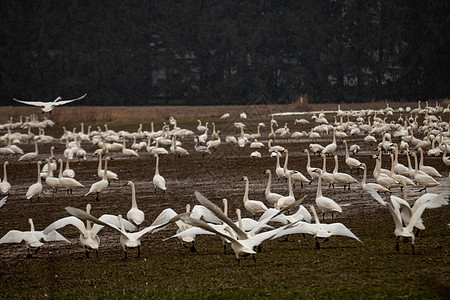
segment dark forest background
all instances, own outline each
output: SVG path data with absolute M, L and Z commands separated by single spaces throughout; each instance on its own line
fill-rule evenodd
M 0 2 L 0 105 L 13 105 L 12 97 L 27 100 L 53 100 L 57 95 L 67 99 L 89 93 L 82 105 L 162 105 L 247 104 L 263 91 L 276 103 L 289 103 L 307 93 L 309 102 L 355 102 L 385 99 L 392 101 L 445 98 L 450 94 L 449 69 L 450 12 L 449 1 L 433 0 L 319 1 L 315 0 L 293 1 L 214 1 L 198 0 L 176 1 L 127 1 L 121 0 L 99 1 L 40 1 L 10 0 Z

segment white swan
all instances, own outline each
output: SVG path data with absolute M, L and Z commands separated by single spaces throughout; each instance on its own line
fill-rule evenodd
M 124 136 L 123 141 L 122 153 L 124 156 L 128 156 L 131 159 L 132 156 L 139 157 L 139 155 L 135 150 L 126 148 L 126 140 Z
M 310 185 L 313 180 L 318 178 L 319 174 L 314 170 L 318 168 L 315 168 L 311 167 L 310 162 L 310 155 L 308 149 L 304 149 L 304 153 L 305 151 L 307 154 L 307 163 L 306 168 L 307 172 L 311 178 Z
M 69 216 L 55 221 L 48 226 L 43 232 L 45 234 L 54 230 L 57 230 L 68 225 L 71 225 L 77 228 L 80 232 L 79 240 L 81 244 L 85 250 L 86 257 L 89 258 L 89 248 L 95 251 L 98 258 L 98 250 L 100 243 L 100 239 L 98 235 L 99 231 L 105 226 L 96 224 L 92 225 L 92 221 L 86 221 L 85 225 L 82 220 L 74 216 Z M 117 216 L 105 214 L 98 219 L 103 221 L 120 226 Z M 136 228 L 135 226 L 126 220 L 123 220 L 125 228 L 133 232 Z M 86 207 L 86 211 L 89 215 L 91 210 L 91 205 L 87 203 Z
M 57 165 L 56 161 L 53 161 L 54 157 L 55 158 L 53 150 L 57 148 L 53 146 L 51 146 L 50 149 L 50 155 L 49 159 L 51 159 L 51 163 L 50 165 L 52 169 L 52 171 L 56 171 L 57 169 Z M 43 165 L 41 172 L 41 176 L 45 178 L 47 175 L 48 171 L 47 169 L 49 165 L 47 163 Z
M 241 181 L 245 181 L 245 190 L 243 199 L 244 205 L 244 206 L 248 212 L 249 211 L 255 218 L 255 215 L 260 213 L 264 213 L 267 209 L 266 205 L 263 202 L 254 200 L 250 200 L 248 196 L 249 190 L 249 181 L 247 177 L 243 176 L 241 180 Z
M 202 157 L 206 154 L 212 154 L 209 148 L 205 147 L 207 146 L 200 145 L 199 138 L 198 136 L 195 136 L 194 141 L 195 139 L 195 144 L 194 149 L 202 155 Z
M 290 224 L 271 230 L 260 233 L 257 232 L 273 218 L 268 217 L 259 222 L 258 226 L 248 233 L 246 233 L 241 229 L 220 211 L 215 209 L 216 206 L 198 192 L 195 192 L 198 201 L 203 205 L 212 211 L 228 225 L 226 228 L 226 232 L 217 230 L 205 222 L 185 216 L 181 216 L 181 219 L 185 222 L 193 226 L 199 227 L 205 230 L 222 237 L 230 241 L 232 249 L 234 252 L 239 266 L 240 258 L 245 256 L 252 255 L 254 261 L 256 261 L 255 256 L 256 252 L 254 248 L 259 246 L 264 241 L 275 235 L 282 230 L 293 225 Z M 273 216 L 275 216 L 280 212 L 275 211 Z
M 420 158 L 419 169 L 420 170 L 426 173 L 432 177 L 437 177 L 441 178 L 442 176 L 434 167 L 430 166 L 425 166 L 424 163 L 424 159 L 423 152 L 422 148 L 419 148 L 418 150 L 420 154 Z
M 124 259 L 128 259 L 127 252 L 128 248 L 138 248 L 138 257 L 140 257 L 140 252 L 141 238 L 144 234 L 153 232 L 154 231 L 165 226 L 170 222 L 172 222 L 173 215 L 171 214 L 166 215 L 164 210 L 157 218 L 152 225 L 141 230 L 137 232 L 127 232 L 124 226 L 124 221 L 121 215 L 117 216 L 120 226 L 117 226 L 114 224 L 100 220 L 82 210 L 76 208 L 70 207 L 64 208 L 72 215 L 78 218 L 92 222 L 101 225 L 106 226 L 112 229 L 120 234 L 120 242 L 122 246 L 124 253 Z
M 132 205 L 130 209 L 127 213 L 127 219 L 132 222 L 139 227 L 139 226 L 145 219 L 145 215 L 143 211 L 138 208 L 136 198 L 135 186 L 133 182 L 132 181 L 128 181 L 125 185 L 131 186 L 132 198 Z
M 318 238 L 324 239 L 323 242 L 327 241 L 332 236 L 346 236 L 357 240 L 362 243 L 360 239 L 349 230 L 344 224 L 340 223 L 336 223 L 328 224 L 320 223 L 315 209 L 312 205 L 310 208 L 313 213 L 315 219 L 315 223 L 311 224 L 306 222 L 299 222 L 294 226 L 285 229 L 273 237 L 272 239 L 275 239 L 284 235 L 295 234 L 301 233 L 304 234 L 309 234 L 313 235 L 316 241 L 316 248 L 320 250 L 320 244 Z
M 332 143 L 325 146 L 323 150 L 322 149 L 322 154 L 326 154 L 333 155 L 337 148 L 336 137 L 336 131 L 333 127 L 333 139 Z
M 31 161 L 37 158 L 39 154 L 37 142 L 37 138 L 34 138 L 35 144 L 35 152 L 30 152 L 23 155 L 17 160 L 20 161 L 28 161 L 30 166 L 31 162 Z
M 172 138 L 172 144 L 170 148 L 170 150 L 171 152 L 179 157 L 183 156 L 184 155 L 189 155 L 189 152 L 185 149 L 180 146 L 177 145 L 176 137 L 174 135 Z
M 52 231 L 47 234 L 43 234 L 43 231 L 36 231 L 33 222 L 33 220 L 29 217 L 30 231 L 11 230 L 3 236 L 0 240 L 0 244 L 7 243 L 20 243 L 24 241 L 27 248 L 28 253 L 26 258 L 31 258 L 32 256 L 30 250 L 35 248 L 35 255 L 39 251 L 40 247 L 44 245 L 40 240 L 49 241 L 65 241 L 69 243 L 70 242 L 56 231 Z
M 290 173 L 286 176 L 288 176 L 288 182 L 289 188 L 288 186 L 289 194 L 290 195 L 281 197 L 278 201 L 274 206 L 275 208 L 280 210 L 294 203 L 295 201 L 295 197 L 293 191 L 292 184 L 291 173 Z
M 155 193 L 156 194 L 157 189 L 159 189 L 163 191 L 165 194 L 166 188 L 166 182 L 163 176 L 160 175 L 159 170 L 159 157 L 156 153 L 154 156 L 156 158 L 155 173 L 153 178 L 153 182 Z
M 267 186 L 265 190 L 265 197 L 267 201 L 273 205 L 277 203 L 280 198 L 283 197 L 283 196 L 277 193 L 275 193 L 271 192 L 271 187 L 272 175 L 270 170 L 268 168 L 265 172 L 265 174 L 268 174 L 268 181 Z
M 279 183 L 280 179 L 281 178 L 286 178 L 284 172 L 284 168 L 280 166 L 280 156 L 278 155 L 276 155 L 276 165 L 275 174 L 277 175 L 278 181 Z M 279 152 L 277 151 L 273 151 L 277 154 L 279 154 Z M 284 150 L 283 151 L 284 153 Z
M 58 188 L 62 187 L 60 184 L 59 179 L 55 177 L 54 178 L 53 171 L 51 165 L 53 160 L 54 159 L 50 157 L 49 159 L 45 159 L 45 160 L 47 167 L 47 173 L 45 177 L 45 180 L 46 184 L 52 188 L 52 192 L 55 193 L 56 193 Z
M 378 193 L 383 192 L 389 192 L 389 190 L 385 187 L 379 184 L 375 183 L 366 183 L 367 177 L 367 168 L 365 163 L 363 163 L 363 178 L 361 182 L 361 185 L 363 189 L 367 191 L 379 202 L 383 205 L 385 205 L 385 201 L 382 199 Z M 375 193 L 372 192 L 373 189 Z
M 66 188 L 68 193 L 72 194 L 72 190 L 74 189 L 83 188 L 84 186 L 76 180 L 72 178 L 67 177 L 63 177 L 63 164 L 62 159 L 59 159 L 58 162 L 60 165 L 59 175 L 58 177 L 60 186 Z
M 26 101 L 13 98 L 13 100 L 24 104 L 34 106 L 41 107 L 42 113 L 51 113 L 53 109 L 57 106 L 63 105 L 75 101 L 80 100 L 86 97 L 87 94 L 85 94 L 80 97 L 74 99 L 66 100 L 62 100 L 61 102 L 62 97 L 58 97 L 54 100 L 49 102 L 37 101 Z
M 310 183 L 310 181 L 300 172 L 296 170 L 289 170 L 287 169 L 288 161 L 288 150 L 286 149 L 285 151 L 286 155 L 284 164 L 283 171 L 285 177 L 288 178 L 288 177 L 290 173 L 292 184 L 293 182 L 293 184 L 295 188 L 295 183 L 300 182 L 301 184 L 301 188 L 303 188 L 303 183 Z
M 440 185 L 434 178 L 427 174 L 423 172 L 419 172 L 417 158 L 416 152 L 411 154 L 414 158 L 415 162 L 414 176 L 414 180 L 418 183 L 417 184 L 424 187 L 423 189 L 419 190 L 420 191 L 426 190 L 427 187 L 434 187 Z
M 348 185 L 348 189 L 350 190 L 350 187 L 351 183 L 358 183 L 358 182 L 355 178 L 350 175 L 346 173 L 338 172 L 338 158 L 336 154 L 334 157 L 335 162 L 335 166 L 333 172 L 333 176 L 337 184 L 343 184 L 344 186 L 344 191 L 347 185 Z
M 346 154 L 345 155 L 345 161 L 347 165 L 348 166 L 349 166 L 351 173 L 354 168 L 356 168 L 357 172 L 358 172 L 361 167 L 362 169 L 362 163 L 358 160 L 349 156 L 349 151 L 348 147 L 347 142 L 346 140 L 342 141 L 344 142 Z
M 394 171 L 399 174 L 406 176 L 410 176 L 409 169 L 404 165 L 399 163 L 398 160 L 398 146 L 395 142 L 394 147 Z
M 325 213 L 330 212 L 331 212 L 332 216 L 332 218 L 334 218 L 333 213 L 336 212 L 342 213 L 342 209 L 335 201 L 330 198 L 326 197 L 325 198 L 322 194 L 321 184 L 322 178 L 321 176 L 318 179 L 318 184 L 315 201 L 317 206 L 321 210 L 323 215 L 323 219 L 325 219 Z M 319 168 L 315 171 L 322 175 L 322 172 Z
M 395 247 L 398 253 L 399 251 L 399 242 L 400 238 L 411 238 L 412 253 L 415 253 L 414 245 L 415 237 L 413 230 L 416 225 L 419 221 L 426 207 L 432 208 L 437 200 L 433 200 L 426 202 L 418 207 L 416 211 L 410 216 L 409 224 L 404 228 L 401 215 L 399 211 L 394 208 L 400 204 L 394 202 L 397 202 L 396 198 L 391 196 L 391 200 L 392 204 L 388 203 L 386 205 L 394 220 L 395 226 L 394 234 L 397 238 L 396 241 L 396 245 Z
M 322 170 L 318 169 L 317 169 L 312 172 L 316 172 L 320 176 L 322 180 L 328 183 L 329 183 L 329 187 L 333 186 L 334 188 L 334 184 L 337 183 L 332 173 L 327 172 L 326 167 L 326 156 L 325 154 L 321 154 L 321 155 L 323 158 L 323 166 Z M 322 172 L 317 172 L 320 170 Z
M 99 158 L 99 162 L 97 170 L 97 174 L 100 179 L 103 179 L 104 171 L 102 168 L 102 154 L 100 153 L 98 153 Z M 105 170 L 107 171 L 107 178 L 108 182 L 112 180 L 119 180 L 117 174 L 109 170 Z
M 75 176 L 75 173 L 73 169 L 70 168 L 69 163 L 70 159 L 66 158 L 66 163 L 65 168 L 62 175 L 65 177 L 72 178 L 76 177 Z
M 108 188 L 109 184 L 107 176 L 107 167 L 108 161 L 112 158 L 108 157 L 105 160 L 105 168 L 103 172 L 103 176 L 101 180 L 96 182 L 91 185 L 89 192 L 84 195 L 87 196 L 90 194 L 94 193 L 97 195 L 96 196 L 95 200 L 100 201 L 99 197 L 98 197 L 101 192 L 107 188 Z
M 3 165 L 3 179 L 0 183 L 0 190 L 1 194 L 5 194 L 10 195 L 11 185 L 8 181 L 7 176 L 7 168 L 6 168 L 9 163 L 8 161 L 5 161 Z
M 37 162 L 38 178 L 38 179 L 36 183 L 32 184 L 28 189 L 26 193 L 26 198 L 30 200 L 32 197 L 37 196 L 38 201 L 39 201 L 41 192 L 42 192 L 42 186 L 40 172 L 40 167 L 42 163 L 43 162 L 39 161 Z

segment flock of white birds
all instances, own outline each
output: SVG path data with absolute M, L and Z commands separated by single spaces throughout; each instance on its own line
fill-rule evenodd
M 116 131 L 107 128 L 85 131 L 82 123 L 80 132 L 64 130 L 62 137 L 53 137 L 45 134 L 45 128 L 55 125 L 50 119 L 39 120 L 37 116 L 22 117 L 15 123 L 12 118 L 0 127 L 0 131 L 5 133 L 0 137 L 0 156 L 5 158 L 0 189 L 1 194 L 6 195 L 0 202 L 0 207 L 8 204 L 7 198 L 15 188 L 8 180 L 8 168 L 14 168 L 14 164 L 27 164 L 36 170 L 36 182 L 29 185 L 25 198 L 38 200 L 47 185 L 55 194 L 58 190 L 66 190 L 69 195 L 76 189 L 86 189 L 85 196 L 94 195 L 98 201 L 101 193 L 110 187 L 111 182 L 119 179 L 117 174 L 108 169 L 111 153 L 117 157 L 130 158 L 146 155 L 156 158 L 153 185 L 155 193 L 167 191 L 166 181 L 159 171 L 159 157 L 164 156 L 214 155 L 216 150 L 225 144 L 252 149 L 251 157 L 257 158 L 269 155 L 276 158 L 276 170 L 266 169 L 267 183 L 264 201 L 249 199 L 249 178 L 242 176 L 245 185 L 242 209 L 248 211 L 254 218 L 242 218 L 240 209 L 236 209 L 237 221 L 228 216 L 228 201 L 223 198 L 223 210 L 198 192 L 194 192 L 199 204 L 191 208 L 188 204 L 185 213 L 177 213 L 171 208 L 164 209 L 149 227 L 139 228 L 145 220 L 145 213 L 137 207 L 135 183 L 127 181 L 126 185 L 131 188 L 132 205 L 126 216 L 105 214 L 97 218 L 90 214 L 91 204 L 87 205 L 85 210 L 66 206 L 69 215 L 48 225 L 41 231 L 36 230 L 30 217 L 30 231 L 10 230 L 0 239 L 0 243 L 25 243 L 30 257 L 40 249 L 44 241 L 69 241 L 56 230 L 71 225 L 80 231 L 80 242 L 88 256 L 93 249 L 98 255 L 100 230 L 106 226 L 117 232 L 126 258 L 128 249 L 137 248 L 139 257 L 142 235 L 154 233 L 174 222 L 177 226 L 177 232 L 169 238 L 178 237 L 185 246 L 196 252 L 195 237 L 202 234 L 217 235 L 225 248 L 230 244 L 238 261 L 241 257 L 256 254 L 259 247 L 266 240 L 299 233 L 313 235 L 316 241 L 316 247 L 320 248 L 320 240 L 326 241 L 332 236 L 345 236 L 361 241 L 342 223 L 320 221 L 315 206 L 304 207 L 294 194 L 293 187 L 318 181 L 315 203 L 324 220 L 327 213 L 333 216 L 344 211 L 337 201 L 323 195 L 322 182 L 330 186 L 340 185 L 349 189 L 359 186 L 390 211 L 394 220 L 397 252 L 400 238 L 410 238 L 414 254 L 414 241 L 419 230 L 426 229 L 421 218 L 425 209 L 437 208 L 448 204 L 450 175 L 444 176 L 433 167 L 426 164 L 426 157 L 441 156 L 444 165 L 450 166 L 450 125 L 442 118 L 449 118 L 450 109 L 438 105 L 421 107 L 420 101 L 417 108 L 400 108 L 398 120 L 393 120 L 394 110 L 388 106 L 379 110 L 344 111 L 339 108 L 326 116 L 323 112 L 313 113 L 310 120 L 296 119 L 293 126 L 310 127 L 310 132 L 298 131 L 291 133 L 287 123 L 280 127 L 273 115 L 269 124 L 259 123 L 255 133 L 247 133 L 246 114 L 242 113 L 233 125 L 238 129 L 239 136 L 229 135 L 222 141 L 220 133 L 215 126 L 198 120 L 198 126 L 192 130 L 180 128 L 172 116 L 160 131 L 155 131 L 152 122 L 150 131 L 143 131 L 141 125 L 136 132 Z M 280 145 L 275 145 L 275 140 L 303 139 L 310 142 L 309 149 L 303 149 L 307 156 L 306 173 L 288 168 L 289 150 Z M 85 160 L 91 155 L 98 158 L 98 181 L 82 184 L 76 178 L 76 174 L 70 167 L 70 160 Z M 356 158 L 360 145 L 348 145 L 346 138 L 364 136 L 364 142 L 378 147 L 372 154 L 376 164 L 373 173 L 373 182 L 368 183 L 367 165 Z M 65 143 L 63 158 L 56 159 L 51 146 L 50 153 L 39 153 L 39 147 L 45 143 Z M 272 176 L 288 182 L 287 196 L 272 192 Z M 338 139 L 343 142 L 348 173 L 339 168 L 337 155 Z M 419 187 L 425 193 L 416 199 L 408 199 L 407 189 L 411 187 Z M 311 166 L 310 155 L 320 154 L 323 160 L 322 168 Z M 34 142 L 34 152 L 24 153 L 20 145 Z M 181 143 L 187 139 L 194 139 L 194 149 L 185 149 Z M 390 194 L 395 188 L 404 190 L 404 199 Z M 391 160 L 391 169 L 382 169 L 383 156 Z M 328 172 L 326 165 L 329 156 L 335 163 L 333 172 Z M 87 153 L 82 146 L 89 143 L 97 148 L 93 153 Z M 330 144 L 314 142 L 317 138 L 332 137 Z M 409 165 L 400 164 L 398 158 L 400 154 L 405 155 Z M 360 183 L 352 174 L 363 171 L 363 178 Z M 439 193 L 429 193 L 427 189 L 439 186 Z M 225 113 L 220 119 L 223 123 L 230 115 Z M 271 130 L 261 133 L 263 127 Z M 284 155 L 284 164 L 279 163 Z

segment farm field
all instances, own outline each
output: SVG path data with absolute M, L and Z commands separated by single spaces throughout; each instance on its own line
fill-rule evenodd
M 219 237 L 202 235 L 196 237 L 196 253 L 181 244 L 178 238 L 167 239 L 176 233 L 177 225 L 170 224 L 158 233 L 143 235 L 140 259 L 135 248 L 128 251 L 129 259 L 124 260 L 118 234 L 107 228 L 100 230 L 99 257 L 92 252 L 88 260 L 79 241 L 79 233 L 72 225 L 57 230 L 71 242 L 48 242 L 30 259 L 25 258 L 27 251 L 24 244 L 0 244 L 0 275 L 3 283 L 0 288 L 1 298 L 137 298 L 180 299 L 265 298 L 274 297 L 282 299 L 303 298 L 446 298 L 450 293 L 450 238 L 450 206 L 424 210 L 422 217 L 425 228 L 415 240 L 415 255 L 412 255 L 410 242 L 401 242 L 399 254 L 395 251 L 394 221 L 387 209 L 377 202 L 357 184 L 352 184 L 350 191 L 337 184 L 333 189 L 323 182 L 322 194 L 335 200 L 344 210 L 332 220 L 328 213 L 323 223 L 339 222 L 345 224 L 363 243 L 347 237 L 333 236 L 317 250 L 313 236 L 290 235 L 286 242 L 282 238 L 264 241 L 255 263 L 250 256 L 238 263 L 229 245 L 225 255 Z M 127 181 L 135 182 L 138 207 L 145 212 L 145 220 L 141 227 L 149 226 L 162 210 L 170 207 L 179 214 L 198 203 L 193 192 L 198 191 L 219 206 L 226 197 L 229 205 L 228 215 L 236 221 L 235 209 L 240 208 L 244 217 L 252 217 L 243 206 L 245 182 L 240 179 L 246 175 L 249 180 L 249 197 L 269 205 L 264 196 L 267 181 L 266 168 L 273 172 L 272 190 L 283 195 L 288 195 L 288 185 L 284 180 L 278 181 L 275 174 L 276 158 L 270 156 L 267 147 L 260 149 L 262 158 L 251 158 L 249 146 L 241 148 L 225 141 L 227 136 L 239 136 L 240 132 L 234 125 L 235 121 L 246 123 L 245 133 L 256 133 L 257 123 L 264 122 L 259 141 L 267 145 L 271 118 L 269 114 L 303 110 L 307 111 L 336 110 L 338 105 L 306 106 L 284 105 L 236 107 L 136 107 L 124 108 L 58 107 L 49 117 L 57 124 L 45 129 L 45 134 L 55 137 L 55 141 L 39 145 L 39 161 L 49 157 L 53 145 L 56 159 L 63 158 L 66 142 L 61 140 L 64 126 L 67 130 L 79 132 L 81 121 L 86 128 L 120 131 L 137 132 L 141 123 L 143 131 L 149 131 L 152 121 L 156 132 L 173 116 L 181 127 L 197 132 L 197 119 L 214 124 L 220 132 L 222 143 L 212 154 L 203 156 L 195 151 L 193 135 L 179 139 L 191 155 L 180 157 L 170 154 L 159 158 L 159 170 L 167 184 L 166 192 L 154 191 L 152 181 L 155 170 L 155 158 L 144 150 L 136 157 L 129 158 L 119 153 L 111 153 L 108 169 L 118 174 L 119 180 L 114 182 L 95 199 L 95 195 L 85 196 L 92 184 L 99 180 L 97 173 L 98 159 L 91 154 L 99 148 L 90 142 L 82 142 L 81 146 L 87 153 L 87 160 L 71 160 L 70 165 L 83 187 L 68 195 L 63 189 L 54 194 L 43 181 L 44 190 L 39 199 L 26 200 L 25 194 L 29 186 L 37 180 L 36 160 L 31 163 L 18 161 L 18 156 L 8 158 L 8 180 L 13 187 L 5 205 L 0 208 L 0 236 L 11 230 L 29 230 L 28 218 L 32 218 L 37 230 L 42 230 L 53 221 L 70 215 L 63 209 L 68 206 L 84 209 L 89 202 L 92 206 L 92 214 L 98 217 L 105 213 L 126 215 L 131 206 L 131 188 L 125 185 Z M 283 139 L 277 135 L 274 143 L 289 150 L 289 169 L 298 170 L 306 176 L 307 157 L 304 151 L 312 142 L 326 146 L 333 138 L 330 132 L 314 140 L 307 137 Z M 348 145 L 357 144 L 362 148 L 355 157 L 368 166 L 368 182 L 374 182 L 373 172 L 377 145 L 364 142 L 365 134 L 349 136 Z M 286 123 L 291 132 L 308 131 L 316 125 L 309 114 L 300 116 L 290 115 L 275 117 L 280 128 Z M 437 179 L 441 185 L 426 191 L 438 193 L 449 189 L 449 167 L 444 164 L 441 156 L 425 156 L 425 164 L 436 168 L 444 177 Z M 302 204 L 308 209 L 315 204 L 317 180 L 310 184 L 294 185 L 295 199 L 307 196 Z M 3 107 L 0 122 L 4 124 L 10 115 L 16 123 L 20 115 L 38 114 L 39 110 L 26 107 Z M 342 139 L 337 138 L 340 171 L 350 173 L 345 161 L 345 150 Z M 424 193 L 419 187 L 410 187 L 408 196 L 410 204 Z M 311 166 L 322 168 L 322 158 L 317 155 L 311 155 Z M 33 142 L 19 145 L 26 153 L 34 150 Z M 386 115 L 386 122 L 397 121 L 401 114 L 396 112 L 391 116 Z M 304 125 L 293 124 L 296 118 L 305 118 L 312 123 Z M 384 154 L 382 168 L 390 169 L 390 157 Z M 417 107 L 416 103 L 396 103 L 394 107 Z M 369 108 L 342 104 L 341 110 Z M 333 125 L 336 113 L 326 113 L 326 119 Z M 374 109 L 386 108 L 386 103 L 371 103 Z M 335 166 L 330 156 L 327 160 L 328 172 Z M 394 188 L 392 194 L 403 198 L 400 188 Z M 442 120 L 448 122 L 450 113 L 440 113 Z M 399 162 L 407 165 L 406 156 L 400 153 Z M 238 116 L 244 110 L 249 118 L 243 121 Z M 218 119 L 225 112 L 232 114 L 227 120 Z M 362 171 L 352 176 L 361 182 Z M 417 133 L 416 138 L 423 138 L 423 133 Z M 128 140 L 127 147 L 131 146 L 133 140 Z M 6 158 L 0 155 L 2 165 Z M 423 115 L 416 120 L 421 124 Z M 379 133 L 376 141 L 382 142 Z M 276 228 L 278 223 L 269 223 Z

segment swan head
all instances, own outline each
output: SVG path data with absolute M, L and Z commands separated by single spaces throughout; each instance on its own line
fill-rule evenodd
M 365 169 L 366 168 L 366 164 L 364 163 L 362 163 L 361 166 Z
M 264 174 L 270 174 L 271 173 L 270 169 L 266 169 L 264 172 Z
M 243 176 L 240 181 L 248 181 L 248 180 L 247 176 Z
M 7 162 L 6 160 L 4 163 L 5 166 L 9 164 L 8 160 Z
M 127 181 L 124 185 L 125 186 L 131 186 L 135 184 L 131 181 Z

